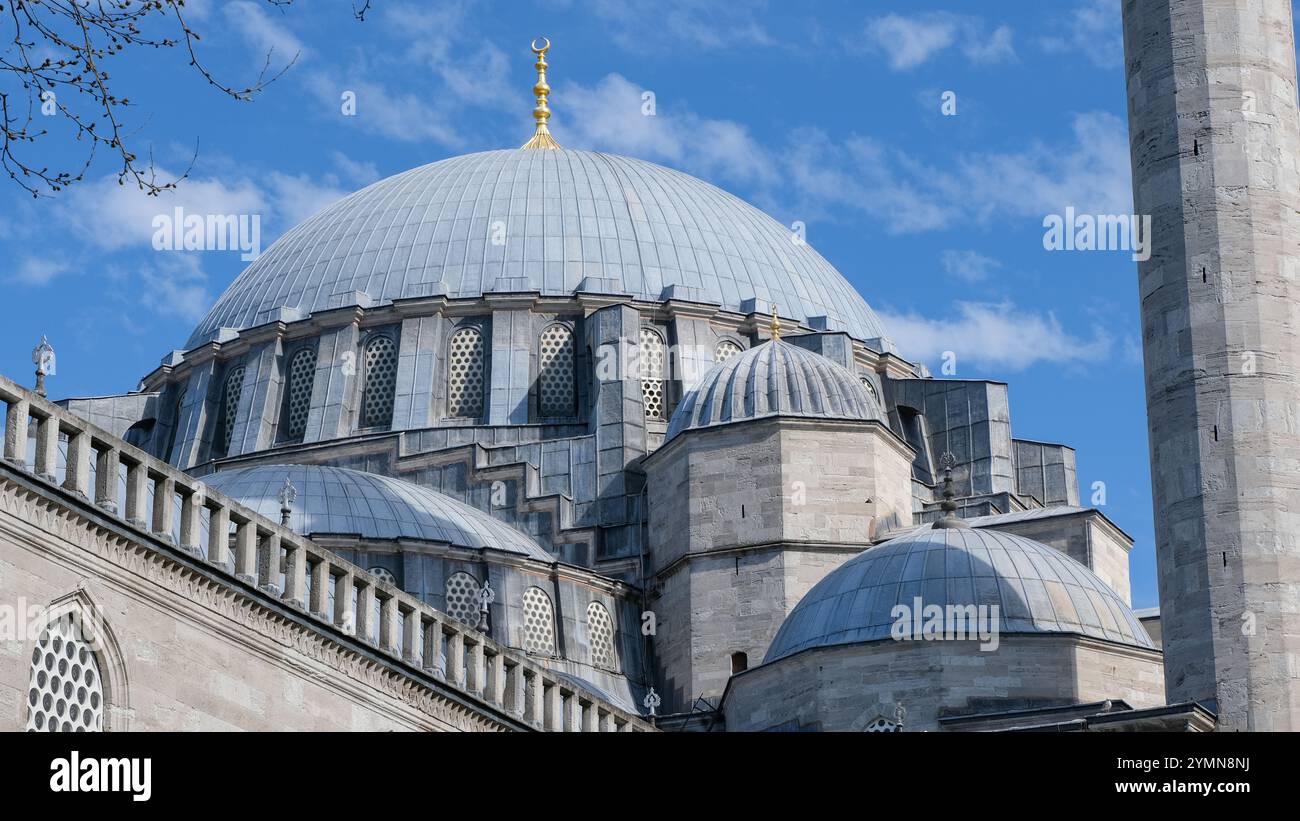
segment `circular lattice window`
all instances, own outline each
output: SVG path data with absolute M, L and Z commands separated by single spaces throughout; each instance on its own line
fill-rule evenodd
M 363 427 L 387 427 L 391 425 L 393 409 L 397 366 L 396 345 L 388 335 L 377 335 L 370 340 L 365 349 L 365 387 L 363 403 Z
M 222 446 L 224 453 L 229 453 L 238 410 L 242 395 L 242 389 L 246 370 L 245 366 L 241 365 L 231 370 L 227 377 L 224 389 Z
M 464 329 L 453 335 L 450 340 L 448 356 L 448 416 L 454 418 L 478 418 L 483 415 L 484 393 L 485 355 L 483 337 L 476 329 Z
M 646 419 L 663 420 L 665 416 L 664 383 L 664 345 L 662 337 L 656 332 L 648 328 L 642 328 L 640 333 L 638 362 Z
M 551 600 L 543 590 L 537 587 L 529 587 L 523 594 L 523 610 L 524 624 L 523 649 L 527 652 L 542 655 L 555 655 L 553 610 Z
M 587 609 L 587 619 L 592 658 L 592 662 L 595 666 L 611 669 L 615 666 L 612 620 L 608 611 L 603 605 L 597 602 L 591 602 Z
M 317 361 L 317 351 L 313 348 L 307 348 L 296 353 L 290 361 L 287 377 L 286 429 L 285 434 L 288 439 L 299 440 L 303 437 L 309 413 Z
M 27 731 L 74 732 L 102 732 L 104 721 L 103 689 L 97 658 L 82 639 L 70 616 L 66 616 L 47 627 L 42 633 L 32 653 L 28 700 Z
M 560 325 L 552 325 L 544 331 L 540 338 L 539 351 L 539 410 L 541 415 L 547 417 L 573 416 L 575 391 L 574 345 L 573 334 L 568 328 Z
M 734 342 L 729 340 L 724 340 L 719 343 L 715 349 L 714 359 L 715 363 L 719 363 L 724 362 L 742 353 L 742 348 Z
M 893 733 L 901 731 L 899 725 L 895 722 L 882 717 L 878 717 L 871 722 L 865 727 L 864 732 L 887 733 Z
M 378 566 L 369 568 L 369 573 L 381 581 L 391 585 L 396 585 L 397 581 L 395 575 L 386 568 Z
M 466 572 L 456 572 L 447 579 L 445 587 L 445 610 L 448 615 L 472 627 L 478 627 L 480 620 L 480 606 L 479 594 L 481 588 L 478 580 Z

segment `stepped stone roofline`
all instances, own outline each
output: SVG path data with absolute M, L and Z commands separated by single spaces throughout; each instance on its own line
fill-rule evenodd
M 204 565 L 205 570 L 237 593 L 295 611 L 304 623 L 316 626 L 327 639 L 354 643 L 400 670 L 405 666 L 417 684 L 416 671 L 435 680 L 465 702 L 502 716 L 517 727 L 551 731 L 570 729 L 564 710 L 542 709 L 546 699 L 573 697 L 589 704 L 585 729 L 604 731 L 653 731 L 651 724 L 534 662 L 525 653 L 508 648 L 294 532 L 86 421 L 0 375 L 0 408 L 4 409 L 5 428 L 0 481 L 10 476 L 61 496 L 69 506 L 90 506 L 147 548 Z M 496 671 L 503 686 L 485 687 L 489 670 Z M 60 470 L 61 436 L 66 439 L 66 468 Z M 377 625 L 369 602 L 380 604 Z M 232 557 L 230 534 L 233 528 L 235 545 Z M 333 608 L 330 604 L 329 590 L 335 591 Z M 352 611 L 353 590 L 359 605 Z M 125 493 L 119 490 L 125 471 Z

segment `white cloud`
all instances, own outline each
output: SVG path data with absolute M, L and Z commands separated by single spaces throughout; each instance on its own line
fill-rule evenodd
M 1001 263 L 995 259 L 983 255 L 971 250 L 945 250 L 940 255 L 940 260 L 945 272 L 954 277 L 965 282 L 974 283 L 986 280 L 991 273 L 1002 267 Z
M 943 12 L 928 12 L 909 16 L 890 14 L 869 21 L 865 29 L 869 46 L 884 53 L 892 70 L 903 71 L 918 67 L 945 50 L 957 45 L 969 61 L 976 64 L 986 64 L 1013 60 L 1016 56 L 1011 29 L 1003 24 L 992 31 L 980 18 Z
M 270 54 L 272 65 L 284 65 L 296 57 L 307 55 L 307 50 L 300 40 L 284 26 L 274 20 L 267 14 L 265 5 L 244 0 L 237 0 L 226 4 L 224 8 L 226 20 L 261 57 Z
M 644 90 L 619 74 L 609 74 L 592 88 L 568 83 L 562 87 L 565 116 L 555 120 L 553 130 L 560 142 L 567 147 L 594 148 L 662 162 L 706 176 L 760 186 L 777 182 L 771 156 L 750 134 L 746 127 L 733 121 L 701 117 L 676 101 L 656 99 L 656 116 L 645 116 L 642 112 Z
M 17 267 L 5 280 L 31 286 L 44 286 L 56 278 L 71 271 L 71 267 L 65 262 L 54 258 L 26 256 L 19 260 Z
M 1040 45 L 1048 54 L 1079 53 L 1099 68 L 1116 68 L 1123 65 L 1124 49 L 1120 0 L 1081 0 L 1057 26 L 1064 32 L 1039 38 Z
M 208 277 L 197 254 L 181 253 L 159 253 L 152 262 L 138 269 L 140 284 L 140 301 L 144 307 L 159 314 L 188 322 L 196 322 L 204 316 L 215 299 L 208 289 Z
M 737 2 L 733 0 L 585 0 L 581 9 L 602 24 L 613 42 L 623 50 L 638 52 L 662 52 L 666 50 L 714 51 L 756 46 L 773 46 L 778 41 L 759 21 L 759 15 L 767 4 L 763 2 Z M 566 10 L 576 5 L 572 0 L 547 0 L 546 5 Z
M 1019 371 L 1035 365 L 1047 364 L 1080 366 L 1099 363 L 1109 359 L 1113 348 L 1111 336 L 1101 327 L 1092 328 L 1090 337 L 1077 336 L 1065 330 L 1053 313 L 1019 309 L 1008 300 L 999 303 L 977 302 L 959 302 L 954 305 L 956 315 L 944 318 L 929 318 L 913 312 L 903 313 L 878 312 L 904 358 L 937 364 L 949 350 L 956 355 L 959 370 L 965 363 L 1003 371 Z

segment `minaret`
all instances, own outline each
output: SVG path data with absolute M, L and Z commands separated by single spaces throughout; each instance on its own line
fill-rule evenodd
M 1291 0 L 1124 0 L 1123 7 L 1134 195 L 1137 214 L 1152 216 L 1152 255 L 1139 269 L 1158 567 L 1167 695 L 1169 702 L 1200 701 L 1218 711 L 1221 730 L 1300 730 L 1300 175 L 1300 127 Z

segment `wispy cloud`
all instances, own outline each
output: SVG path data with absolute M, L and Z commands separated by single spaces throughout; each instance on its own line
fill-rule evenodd
M 894 313 L 880 310 L 881 318 L 904 357 L 933 364 L 941 361 L 946 352 L 955 353 L 959 370 L 964 363 L 1006 372 L 1020 371 L 1035 365 L 1046 364 L 1081 366 L 1101 363 L 1109 358 L 1113 348 L 1112 336 L 1101 326 L 1091 327 L 1089 336 L 1080 336 L 1067 331 L 1053 313 L 1019 308 L 1010 301 L 997 302 L 959 302 L 953 305 L 953 315 L 946 317 L 928 317 L 914 312 Z
M 945 272 L 951 276 L 968 283 L 975 283 L 985 281 L 993 272 L 1002 267 L 1000 262 L 971 250 L 945 250 L 940 255 L 940 260 Z
M 865 32 L 868 44 L 872 49 L 884 54 L 891 69 L 895 71 L 904 71 L 918 67 L 944 51 L 956 47 L 973 64 L 992 64 L 1016 59 L 1012 30 L 1006 25 L 991 27 L 981 18 L 944 12 L 928 12 L 911 15 L 890 14 L 868 21 Z
M 1123 66 L 1124 53 L 1121 6 L 1121 0 L 1081 0 L 1068 14 L 1058 18 L 1054 25 L 1057 32 L 1039 38 L 1039 44 L 1048 54 L 1079 53 L 1099 68 L 1111 69 Z
M 733 0 L 586 0 L 581 7 L 604 27 L 612 41 L 622 49 L 636 52 L 673 50 L 714 51 L 754 46 L 771 46 L 779 41 L 759 20 L 767 2 L 737 2 Z M 569 9 L 577 5 L 573 0 L 547 0 L 547 5 L 559 9 Z
M 19 284 L 38 287 L 48 284 L 56 278 L 69 272 L 73 269 L 63 260 L 51 257 L 33 256 L 25 256 L 19 260 L 17 265 L 9 276 L 4 278 L 8 281 Z

